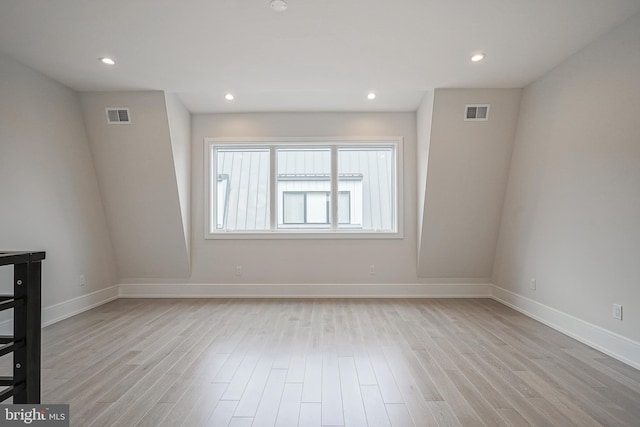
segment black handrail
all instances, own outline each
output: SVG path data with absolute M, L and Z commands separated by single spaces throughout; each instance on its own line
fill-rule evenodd
M 13 397 L 13 404 L 39 404 L 41 391 L 41 261 L 45 259 L 45 252 L 0 252 L 0 266 L 13 265 L 14 269 L 14 295 L 0 295 L 0 311 L 13 308 L 13 336 L 0 336 L 0 356 L 4 354 L 13 353 L 13 377 L 0 377 L 0 386 L 8 387 L 0 391 L 0 402 Z

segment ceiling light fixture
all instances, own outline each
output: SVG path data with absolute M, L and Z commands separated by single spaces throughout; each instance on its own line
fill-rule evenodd
M 376 94 L 374 92 L 370 92 L 369 94 L 368 92 L 367 99 L 372 100 L 376 98 Z
M 281 12 L 285 11 L 288 7 L 288 4 L 283 0 L 271 0 L 270 5 L 271 9 L 277 12 Z
M 114 65 L 115 63 L 115 62 L 112 58 L 106 57 L 100 57 L 99 59 L 103 64 L 110 65 Z
M 472 62 L 477 62 L 482 61 L 485 57 L 486 55 L 483 53 L 476 53 L 470 58 Z
M 227 101 L 231 101 L 235 98 L 233 94 L 229 93 L 226 93 L 224 96 L 224 97 Z

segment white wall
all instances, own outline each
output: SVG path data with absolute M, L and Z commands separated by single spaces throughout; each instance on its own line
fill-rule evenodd
M 434 95 L 426 184 L 426 188 L 418 271 L 421 277 L 475 278 L 488 282 L 491 274 L 516 124 L 521 93 L 521 89 L 436 89 Z M 489 121 L 483 122 L 464 121 L 465 104 L 490 104 Z
M 324 283 L 419 283 L 416 272 L 416 122 L 414 113 L 397 113 L 393 114 L 375 113 L 272 113 L 268 114 L 230 114 L 192 115 L 193 155 L 193 241 L 192 258 L 193 270 L 192 283 L 291 283 L 295 284 Z M 307 136 L 311 137 L 334 136 L 404 136 L 404 195 L 405 239 L 315 240 L 204 240 L 204 175 L 203 142 L 205 137 L 279 137 Z M 235 274 L 235 265 L 242 265 L 243 275 L 238 278 Z M 369 264 L 376 264 L 376 276 L 369 275 Z
M 170 136 L 173 158 L 175 170 L 184 236 L 188 259 L 190 257 L 191 231 L 191 117 L 190 113 L 184 106 L 181 101 L 175 94 L 165 93 L 165 99 Z
M 190 268 L 181 210 L 176 167 L 174 161 L 164 93 L 159 91 L 132 92 L 86 92 L 81 94 L 82 107 L 110 233 L 114 248 L 120 279 L 133 278 L 167 278 L 188 277 Z M 132 124 L 111 125 L 107 123 L 105 111 L 106 107 L 129 107 Z
M 0 54 L 0 250 L 46 250 L 46 259 L 43 263 L 43 307 L 46 308 L 114 285 L 116 280 L 116 268 L 95 173 L 77 94 L 64 86 Z M 12 292 L 12 268 L 3 267 L 0 276 L 0 292 Z M 79 277 L 85 275 L 86 287 L 79 287 Z
M 639 342 L 640 338 L 640 119 L 640 15 L 636 15 L 623 25 L 586 48 L 528 87 L 524 91 L 494 269 L 494 283 L 498 286 L 590 323 Z M 624 305 L 624 321 L 612 319 L 612 302 Z M 530 290 L 530 278 L 537 278 L 537 291 Z

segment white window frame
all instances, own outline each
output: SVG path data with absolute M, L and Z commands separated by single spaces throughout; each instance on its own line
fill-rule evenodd
M 403 137 L 320 137 L 246 138 L 204 138 L 204 145 L 204 235 L 204 239 L 399 239 L 404 238 L 404 192 Z M 393 147 L 395 156 L 393 164 L 395 175 L 395 190 L 394 194 L 395 210 L 395 229 L 374 231 L 338 227 L 338 181 L 337 176 L 338 148 L 364 148 L 366 147 Z M 213 176 L 217 178 L 213 147 L 220 148 L 248 149 L 269 148 L 270 152 L 269 206 L 271 226 L 269 230 L 239 230 L 229 231 L 216 229 L 216 218 L 210 214 L 216 209 L 215 205 L 217 185 L 211 185 Z M 331 177 L 331 228 L 300 229 L 277 228 L 277 186 L 276 153 L 279 148 L 331 148 Z

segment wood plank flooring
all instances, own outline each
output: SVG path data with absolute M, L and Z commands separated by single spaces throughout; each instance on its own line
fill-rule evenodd
M 424 300 L 350 300 L 332 299 L 304 300 L 276 299 L 158 300 L 118 300 L 43 329 L 43 403 L 70 403 L 72 426 L 126 426 L 394 426 L 640 426 L 640 372 L 489 299 Z

